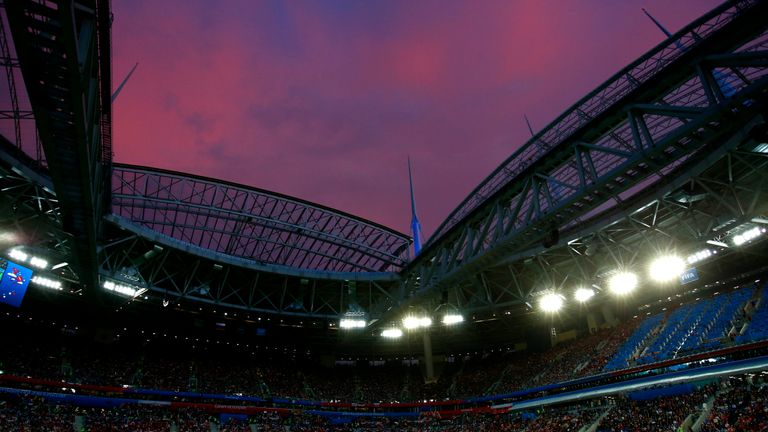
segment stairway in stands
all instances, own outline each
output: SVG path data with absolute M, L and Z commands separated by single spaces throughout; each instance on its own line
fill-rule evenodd
M 753 310 L 748 310 L 745 321 L 738 331 L 734 331 L 735 337 L 734 341 L 738 344 L 747 343 L 768 339 L 768 303 L 765 294 L 766 288 L 768 284 L 767 282 L 760 291 L 758 296 L 754 299 L 752 304 Z

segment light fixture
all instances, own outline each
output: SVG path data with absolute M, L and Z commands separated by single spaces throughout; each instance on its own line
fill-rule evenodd
M 105 280 L 102 285 L 104 289 L 123 295 L 132 297 L 136 297 L 142 294 L 148 290 L 146 288 L 142 288 L 129 286 L 116 283 L 110 280 Z
M 442 323 L 445 325 L 452 325 L 460 323 L 464 321 L 464 317 L 460 314 L 453 312 L 444 315 L 442 319 Z
M 28 255 L 22 251 L 17 249 L 13 249 L 9 252 L 9 256 L 13 259 L 17 261 L 24 262 L 28 259 Z
M 35 275 L 31 278 L 30 282 L 37 285 L 47 288 L 58 290 L 62 290 L 62 283 L 59 281 Z
M 563 307 L 564 299 L 562 295 L 554 293 L 548 293 L 539 298 L 539 306 L 543 311 L 551 313 L 559 311 Z
M 9 257 L 20 263 L 28 262 L 31 266 L 42 269 L 47 269 L 49 263 L 45 259 L 35 256 L 29 254 L 19 249 L 13 249 L 8 252 Z
M 609 290 L 615 294 L 620 295 L 626 295 L 636 288 L 638 281 L 637 277 L 634 273 L 622 271 L 622 272 L 617 273 L 610 278 L 608 282 Z
M 733 236 L 733 242 L 737 247 L 752 240 L 758 237 L 764 233 L 765 229 L 759 227 L 755 227 L 748 230 L 744 231 L 737 235 Z
M 32 256 L 30 259 L 29 263 L 33 266 L 42 269 L 46 269 L 48 266 L 48 262 L 44 259 L 38 257 Z
M 386 329 L 382 331 L 381 336 L 387 338 L 394 339 L 402 337 L 403 333 L 401 329 L 395 328 L 389 328 L 391 329 Z
M 678 278 L 685 271 L 685 263 L 682 258 L 672 255 L 663 256 L 656 259 L 652 262 L 649 268 L 649 274 L 652 279 L 658 282 L 669 282 Z
M 688 256 L 687 259 L 688 264 L 693 264 L 708 258 L 714 253 L 709 249 L 702 249 Z
M 586 302 L 587 301 L 594 296 L 595 292 L 591 289 L 589 288 L 585 288 L 581 287 L 576 290 L 574 296 L 576 300 L 582 303 Z
M 347 312 L 341 315 L 339 321 L 339 327 L 343 329 L 348 329 L 365 328 L 368 322 L 368 314 L 354 301 L 349 304 Z
M 405 329 L 409 329 L 425 328 L 431 326 L 432 322 L 431 318 L 427 317 L 407 316 L 402 320 L 403 325 Z
M 367 323 L 365 320 L 361 319 L 342 318 L 339 322 L 339 327 L 344 329 L 361 328 L 365 328 Z

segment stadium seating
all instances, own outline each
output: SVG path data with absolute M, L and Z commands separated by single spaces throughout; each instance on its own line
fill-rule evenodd
M 612 370 L 621 369 L 628 366 L 628 359 L 634 356 L 639 347 L 647 340 L 662 322 L 664 319 L 664 313 L 658 313 L 647 318 L 642 322 L 638 328 L 620 348 L 614 357 L 608 362 L 604 368 L 605 371 Z
M 746 307 L 755 293 L 754 283 L 741 288 L 683 305 L 665 314 L 660 313 L 647 317 L 637 329 L 622 346 L 604 368 L 605 371 L 617 370 L 636 365 L 648 364 L 722 347 L 724 343 L 729 343 L 727 335 L 737 321 L 745 316 Z M 768 313 L 765 308 L 758 308 L 753 321 L 756 325 L 749 325 L 746 333 L 736 338 L 738 343 L 765 339 L 768 335 L 768 327 L 760 317 L 768 317 Z
M 693 414 L 700 413 L 703 405 L 709 397 L 708 389 L 701 389 L 690 393 L 651 400 L 637 401 L 627 398 L 620 398 L 601 421 L 596 432 L 611 432 L 615 431 L 630 432 L 653 431 L 676 431 L 687 417 Z
M 699 432 L 759 431 L 768 430 L 768 413 L 765 409 L 768 405 L 768 393 L 764 384 L 756 386 L 741 381 L 739 384 L 721 389 L 714 401 L 712 409 Z
M 753 305 L 756 309 L 752 310 L 753 314 L 749 316 L 744 324 L 744 328 L 743 332 L 740 331 L 735 337 L 735 343 L 748 343 L 768 339 L 768 302 L 766 302 L 766 298 L 764 296 L 753 303 Z
M 21 332 L 5 335 L 4 349 L 0 351 L 0 369 L 6 374 L 94 385 L 129 386 L 147 389 L 245 395 L 266 398 L 281 398 L 362 403 L 428 401 L 506 394 L 535 387 L 558 383 L 609 371 L 733 345 L 768 339 L 768 308 L 757 290 L 751 285 L 742 289 L 728 290 L 668 311 L 628 320 L 616 326 L 560 344 L 547 351 L 539 353 L 497 351 L 455 357 L 452 362 L 441 368 L 438 383 L 424 384 L 421 367 L 404 365 L 399 361 L 390 361 L 378 366 L 355 364 L 348 366 L 322 367 L 311 359 L 233 349 L 225 356 L 222 349 L 194 350 L 181 341 L 172 344 L 165 338 L 161 344 L 146 344 L 143 336 L 113 342 L 107 347 L 96 345 L 86 336 L 53 332 L 49 323 L 21 318 L 9 323 Z
M 0 432 L 64 431 L 115 432 L 119 431 L 154 432 L 170 431 L 241 432 L 283 432 L 336 431 L 340 432 L 395 431 L 413 432 L 421 431 L 472 432 L 560 432 L 586 430 L 591 426 L 598 432 L 625 432 L 686 430 L 695 423 L 699 423 L 701 432 L 754 432 L 768 430 L 768 394 L 763 383 L 745 375 L 703 386 L 689 385 L 683 393 L 644 399 L 633 393 L 599 398 L 568 405 L 492 414 L 467 413 L 447 418 L 439 418 L 429 415 L 407 418 L 362 417 L 354 419 L 331 415 L 322 416 L 302 411 L 274 412 L 247 415 L 206 413 L 189 408 L 172 408 L 160 406 L 119 406 L 108 409 L 57 405 L 38 397 L 0 397 Z M 666 390 L 660 387 L 660 394 Z

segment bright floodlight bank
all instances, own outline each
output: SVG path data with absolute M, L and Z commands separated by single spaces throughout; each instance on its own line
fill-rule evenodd
M 651 263 L 649 270 L 650 277 L 655 281 L 665 283 L 670 282 L 678 278 L 685 271 L 686 265 L 684 260 L 677 256 L 670 255 L 664 256 L 658 258 Z

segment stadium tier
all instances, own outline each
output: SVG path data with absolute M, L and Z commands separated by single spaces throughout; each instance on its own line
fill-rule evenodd
M 765 337 L 763 316 L 766 308 L 759 308 L 759 299 L 752 299 L 756 288 L 752 284 L 745 287 L 681 306 L 670 311 L 655 314 L 643 320 L 639 327 L 619 349 L 616 355 L 609 361 L 604 370 L 608 371 L 685 356 L 695 352 L 715 349 L 722 346 L 732 344 L 734 340 L 738 343 L 760 340 Z
M 501 395 L 587 378 L 606 377 L 606 371 L 638 368 L 655 369 L 661 364 L 687 364 L 692 357 L 717 357 L 725 350 L 736 352 L 763 342 L 762 327 L 754 325 L 765 308 L 762 295 L 753 282 L 743 286 L 709 293 L 706 297 L 691 301 L 643 319 L 637 317 L 557 345 L 543 352 L 516 352 L 505 350 L 469 355 L 457 355 L 443 369 L 434 382 L 425 383 L 423 366 L 416 360 L 406 364 L 401 360 L 340 363 L 332 367 L 322 367 L 313 358 L 241 348 L 239 343 L 216 344 L 210 348 L 192 349 L 189 342 L 178 337 L 138 328 L 119 337 L 94 345 L 91 332 L 37 318 L 8 313 L 1 319 L 5 327 L 17 330 L 4 336 L 4 349 L 0 354 L 3 373 L 0 380 L 6 382 L 14 376 L 60 381 L 70 384 L 127 387 L 184 392 L 312 400 L 326 402 L 363 403 L 437 401 Z M 645 354 L 662 335 L 680 348 L 693 338 L 700 342 L 685 349 L 668 349 L 651 356 Z M 668 336 L 667 327 L 674 329 L 676 336 Z M 627 362 L 628 345 L 634 348 Z M 622 368 L 616 368 L 617 358 L 622 359 Z
M 710 380 L 697 384 L 680 384 L 594 399 L 577 403 L 508 412 L 485 413 L 457 412 L 443 418 L 434 415 L 399 418 L 376 415 L 352 417 L 342 413 L 328 413 L 320 414 L 297 410 L 271 410 L 250 414 L 220 414 L 186 407 L 117 405 L 109 408 L 81 407 L 56 403 L 37 396 L 0 395 L 0 431 L 114 431 L 127 430 L 143 432 L 154 431 L 241 431 L 246 432 L 299 431 L 440 431 L 457 432 L 470 431 L 561 432 L 575 431 L 624 432 L 696 430 L 706 432 L 738 431 L 743 432 L 764 431 L 768 426 L 768 391 L 762 374 L 756 375 L 740 375 L 720 380 Z

